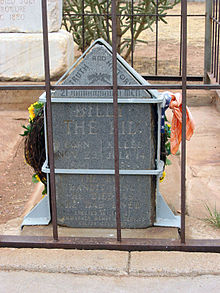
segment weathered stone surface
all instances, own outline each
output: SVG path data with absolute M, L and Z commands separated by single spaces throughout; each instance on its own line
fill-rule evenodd
M 114 175 L 56 175 L 57 210 L 58 222 L 61 225 L 73 227 L 100 227 L 109 228 L 116 227 L 116 219 L 115 194 Z M 144 228 L 152 225 L 153 207 L 152 198 L 154 198 L 154 187 L 150 177 L 129 175 L 120 177 L 121 209 L 121 218 L 122 228 Z
M 43 45 L 42 34 L 8 33 L 2 33 L 0 39 L 0 54 L 2 62 L 0 64 L 0 80 L 30 80 L 35 81 L 40 80 L 44 80 L 44 72 Z M 55 78 L 60 76 L 73 64 L 74 56 L 72 35 L 64 30 L 60 30 L 59 32 L 49 34 L 50 65 L 51 78 Z
M 53 96 L 63 98 L 87 98 L 86 103 L 54 103 L 52 107 L 53 117 L 55 164 L 55 169 L 83 169 L 114 170 L 113 103 L 90 103 L 91 98 L 103 99 L 112 98 L 112 90 L 56 90 Z M 66 175 L 61 173 L 56 175 L 56 184 L 58 223 L 72 227 L 99 227 L 110 228 L 116 226 L 116 218 L 114 173 L 110 174 L 87 175 L 88 173 L 81 175 Z M 134 104 L 131 99 L 129 104 L 119 104 L 119 164 L 121 170 L 155 170 L 156 148 L 156 123 L 155 106 L 148 104 Z M 121 199 L 121 220 L 123 228 L 141 228 L 151 226 L 154 221 L 156 179 L 150 176 L 135 175 L 134 171 L 132 175 L 121 175 L 120 179 Z M 102 44 L 96 44 L 77 67 L 70 74 L 62 84 L 92 85 L 112 85 L 112 59 L 111 50 Z M 118 60 L 118 83 L 122 85 L 141 84 L 138 74 L 133 72 Z M 126 99 L 151 98 L 152 94 L 144 90 L 119 90 L 119 98 Z
M 41 0 L 0 0 L 0 32 L 25 32 L 32 33 L 42 32 L 42 23 Z M 62 0 L 47 0 L 48 6 L 48 31 L 51 32 L 57 31 L 61 28 L 62 14 Z
M 107 86 L 113 84 L 112 75 L 112 54 L 110 50 L 103 45 L 97 43 L 85 57 L 84 56 L 83 62 L 79 63 L 78 65 L 71 73 L 63 82 L 62 84 L 67 85 L 103 85 Z M 56 97 L 65 97 L 88 98 L 108 98 L 113 97 L 112 90 L 57 90 L 54 95 Z M 117 65 L 117 69 L 118 85 L 137 85 L 141 83 L 137 79 L 137 74 L 141 80 L 141 76 L 139 74 L 130 68 L 131 70 L 127 70 L 125 65 L 118 60 Z M 124 90 L 120 89 L 118 92 L 118 98 L 151 98 L 156 95 L 157 95 L 157 91 L 149 90 L 151 91 L 139 90 Z
M 131 275 L 146 276 L 155 276 L 155 274 L 158 276 L 194 276 L 200 274 L 200 275 L 219 274 L 220 272 L 220 255 L 216 253 L 196 253 L 168 252 L 131 252 L 130 270 L 129 271 Z
M 0 270 L 22 270 L 42 272 L 51 272 L 82 274 L 96 274 L 119 275 L 127 275 L 128 252 L 112 251 L 102 250 L 104 251 L 94 250 L 75 250 L 51 249 L 53 250 L 45 249 L 20 249 L 0 248 Z

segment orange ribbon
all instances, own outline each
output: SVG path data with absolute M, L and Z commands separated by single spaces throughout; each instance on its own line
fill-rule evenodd
M 177 94 L 172 94 L 171 101 L 169 107 L 171 110 L 172 108 L 173 115 L 171 129 L 171 136 L 170 140 L 171 146 L 171 153 L 175 155 L 178 150 L 182 139 L 182 95 L 179 93 L 175 93 Z M 192 116 L 187 106 L 186 109 L 186 139 L 189 140 L 192 136 L 195 128 L 195 124 Z

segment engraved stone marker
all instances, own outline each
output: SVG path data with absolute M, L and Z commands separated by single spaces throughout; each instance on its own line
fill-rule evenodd
M 42 23 L 42 11 L 41 0 L 0 0 L 0 54 L 1 58 L 0 67 L 0 80 L 26 80 L 39 81 L 44 80 L 45 77 L 43 59 L 43 46 Z M 48 35 L 50 59 L 50 76 L 54 79 L 58 78 L 64 74 L 69 67 L 73 64 L 74 58 L 74 45 L 72 35 L 65 30 L 60 29 L 62 18 L 62 0 L 47 0 Z
M 0 32 L 26 32 L 30 33 L 35 32 L 42 32 L 41 0 L 0 0 Z M 62 0 L 48 0 L 48 32 L 58 31 L 61 27 L 62 15 Z
M 113 127 L 113 107 L 111 90 L 56 90 L 52 96 L 56 100 L 52 105 L 55 165 L 56 173 L 57 215 L 59 224 L 72 227 L 100 227 L 107 228 L 116 227 L 116 219 L 114 176 L 114 150 Z M 121 174 L 120 179 L 121 203 L 121 218 L 122 228 L 141 228 L 150 226 L 154 223 L 155 211 L 156 176 L 143 175 L 141 170 L 156 170 L 156 131 L 157 127 L 156 108 L 155 104 L 137 103 L 137 99 L 157 99 L 156 91 L 134 90 L 118 90 L 119 100 L 119 157 Z M 112 55 L 111 48 L 104 42 L 97 42 L 63 82 L 67 85 L 112 85 Z M 118 85 L 131 85 L 146 84 L 142 78 L 124 61 L 119 56 L 117 61 L 118 71 Z

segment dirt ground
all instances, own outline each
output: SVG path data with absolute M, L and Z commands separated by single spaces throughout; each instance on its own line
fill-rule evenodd
M 1 185 L 0 194 L 0 223 L 4 223 L 13 218 L 21 216 L 24 211 L 25 206 L 33 190 L 34 185 L 31 180 L 32 174 L 32 169 L 25 163 L 24 156 L 24 140 L 19 134 L 23 132 L 21 125 L 27 124 L 28 113 L 20 111 L 11 112 L 7 111 L 0 111 L 1 126 L 0 133 L 1 140 L 0 147 L 0 187 Z
M 170 16 L 166 17 L 167 25 L 160 20 L 158 30 L 158 75 L 179 75 L 180 71 L 180 17 Z M 204 68 L 203 64 L 204 60 L 205 20 L 205 17 L 188 17 L 187 22 L 187 40 L 188 50 L 187 75 L 203 75 Z M 156 33 L 155 35 L 155 28 L 153 32 L 149 30 L 142 34 L 141 37 L 149 43 L 147 44 L 138 44 L 135 51 L 134 62 L 134 68 L 140 73 L 148 75 L 155 75 L 155 45 Z M 205 3 L 192 3 L 188 2 L 188 15 L 205 15 Z M 167 14 L 177 15 L 181 13 L 181 7 L 179 3 L 172 10 L 168 10 Z
M 28 112 L 23 111 L 0 111 L 0 117 L 2 122 L 0 132 L 0 184 L 1 188 L 0 193 L 0 225 L 9 221 L 22 216 L 27 208 L 28 202 L 30 202 L 35 185 L 30 181 L 33 173 L 30 167 L 24 162 L 23 149 L 23 138 L 18 136 L 22 131 L 21 124 L 27 124 Z M 169 17 L 167 26 L 163 23 L 159 25 L 159 59 L 158 74 L 179 74 L 178 64 L 179 60 L 179 45 L 180 25 L 178 17 Z M 204 35 L 204 18 L 196 18 L 189 18 L 188 25 L 188 73 L 192 75 L 203 75 Z M 135 55 L 135 69 L 142 74 L 154 74 L 155 38 L 155 33 L 148 31 L 144 37 L 149 41 L 147 46 L 138 45 Z M 194 234 L 200 238 L 204 235 L 204 231 L 210 231 L 206 233 L 212 238 L 216 238 L 219 233 L 215 228 L 210 227 L 199 220 L 198 213 L 192 217 L 186 217 L 189 224 L 189 229 L 193 229 L 191 224 L 198 223 L 200 230 Z M 205 3 L 188 3 L 188 14 L 204 14 L 205 8 Z M 175 191 L 178 195 L 175 200 L 169 198 L 169 194 L 164 194 L 167 200 L 173 210 L 178 213 L 180 209 L 179 198 L 179 191 Z M 207 181 L 203 181 L 203 189 L 207 184 L 211 186 L 212 180 L 216 186 L 218 181 L 216 175 Z M 172 184 L 176 184 L 175 180 L 168 169 L 167 183 L 169 179 L 170 181 L 167 186 L 171 186 Z M 192 169 L 192 177 L 201 177 L 204 175 L 197 170 Z M 179 161 L 175 157 L 172 169 L 175 174 L 175 166 L 179 167 Z M 200 183 L 198 181 L 196 186 L 189 186 L 199 194 Z M 180 5 L 177 5 L 170 13 L 175 14 L 180 12 Z M 195 210 L 200 199 L 193 198 L 192 202 Z M 202 208 L 204 197 L 199 204 L 201 215 L 205 214 Z M 219 189 L 219 183 L 216 191 L 212 191 L 216 194 Z M 200 115 L 196 109 L 196 117 Z M 164 184 L 163 191 L 167 188 Z M 220 202 L 219 196 L 215 197 Z M 215 158 L 212 158 L 212 165 Z M 204 143 L 205 137 L 201 143 Z M 211 204 L 215 204 L 212 200 Z M 198 154 L 194 153 L 195 157 Z M 211 192 L 211 189 L 206 192 Z

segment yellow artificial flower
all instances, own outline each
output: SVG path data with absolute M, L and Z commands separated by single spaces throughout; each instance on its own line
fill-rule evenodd
M 29 121 L 32 121 L 35 117 L 34 108 L 34 104 L 30 104 L 32 105 L 28 108 L 29 114 Z
M 161 183 L 164 179 L 166 175 L 166 172 L 164 170 L 161 178 L 160 176 L 160 181 Z
M 35 177 L 40 183 L 40 178 L 36 173 Z
M 171 128 L 171 124 L 167 124 L 168 127 Z

